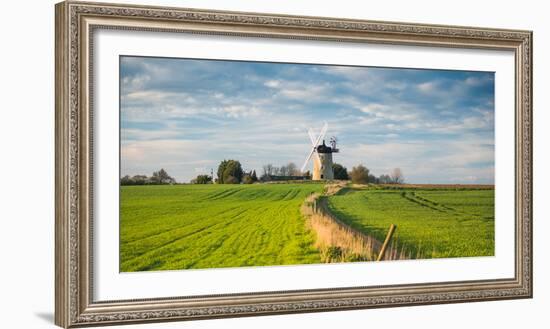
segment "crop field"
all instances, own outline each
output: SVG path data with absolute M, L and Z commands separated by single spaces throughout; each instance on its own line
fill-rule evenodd
M 307 230 L 299 208 L 310 193 L 323 191 L 323 184 L 256 184 L 254 185 L 203 185 L 121 186 L 120 253 L 120 270 L 124 272 L 154 270 L 167 270 L 224 267 L 320 263 L 320 254 L 314 247 L 314 234 Z
M 124 272 L 158 270 L 322 263 L 326 261 L 319 247 L 319 241 L 333 226 L 312 228 L 299 210 L 307 197 L 313 193 L 322 193 L 324 184 L 255 184 L 251 185 L 193 185 L 121 186 L 120 251 L 120 270 Z M 494 255 L 494 190 L 490 188 L 380 187 L 347 187 L 326 198 L 329 211 L 339 220 L 356 230 L 383 242 L 390 224 L 396 224 L 398 228 L 394 237 L 394 247 L 404 250 L 408 258 L 432 258 Z
M 389 189 L 383 188 L 351 189 L 347 188 L 328 198 L 328 206 L 332 213 L 345 223 L 356 229 L 383 241 L 390 225 L 397 225 L 395 240 L 398 247 L 404 249 L 413 258 L 432 258 L 478 256 L 487 256 L 494 255 L 494 189 L 485 189 L 468 188 L 462 189 L 420 188 L 399 188 Z

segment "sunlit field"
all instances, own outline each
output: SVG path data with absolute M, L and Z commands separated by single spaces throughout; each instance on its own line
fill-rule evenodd
M 428 258 L 482 256 L 494 255 L 494 189 L 471 189 L 411 188 L 385 189 L 376 187 L 361 190 L 345 189 L 336 195 L 329 197 L 329 208 L 339 219 L 356 229 L 383 241 L 388 228 L 392 223 L 397 225 L 395 239 L 399 247 L 404 249 L 411 258 Z
M 120 271 L 172 270 L 179 269 L 320 263 L 319 253 L 313 246 L 314 234 L 308 231 L 300 212 L 300 206 L 308 194 L 322 191 L 323 184 L 258 184 L 254 185 L 190 185 L 158 186 L 121 186 L 120 257 Z

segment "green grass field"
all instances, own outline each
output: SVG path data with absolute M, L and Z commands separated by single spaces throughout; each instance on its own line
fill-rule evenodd
M 321 254 L 315 247 L 316 233 L 309 230 L 299 209 L 307 195 L 323 191 L 323 184 L 256 184 L 252 185 L 217 185 L 121 186 L 120 255 L 120 270 L 124 272 L 158 270 L 322 263 Z M 333 214 L 354 228 L 383 241 L 390 224 L 397 224 L 396 238 L 400 248 L 404 247 L 412 258 L 481 256 L 494 255 L 494 190 L 468 189 L 388 189 L 371 187 L 367 189 L 344 189 L 328 199 L 328 205 Z
M 229 267 L 270 265 L 320 263 L 319 253 L 313 246 L 315 235 L 307 230 L 300 212 L 300 206 L 308 194 L 322 191 L 323 184 L 274 184 L 270 185 L 185 185 L 163 186 L 121 186 L 120 255 L 120 268 L 121 272 L 156 270 L 170 270 L 196 268 Z
M 494 189 L 488 189 L 400 189 L 387 189 L 372 188 L 364 190 L 343 189 L 338 195 L 329 197 L 329 208 L 337 217 L 354 228 L 376 237 L 379 241 L 383 241 L 391 223 L 397 225 L 396 238 L 400 248 L 404 247 L 415 258 L 482 256 L 494 255 Z

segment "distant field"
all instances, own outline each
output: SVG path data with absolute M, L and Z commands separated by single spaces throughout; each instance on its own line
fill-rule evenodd
M 414 258 L 427 258 L 481 256 L 494 255 L 494 189 L 486 187 L 476 188 L 471 186 L 458 188 L 434 188 L 437 186 L 427 186 L 419 188 L 409 188 L 402 186 L 395 188 L 373 188 L 361 190 L 345 189 L 336 195 L 328 198 L 329 208 L 338 218 L 356 229 L 373 236 L 382 242 L 391 223 L 398 225 L 396 238 L 400 247 L 404 247 Z
M 307 230 L 300 212 L 300 206 L 308 194 L 322 191 L 323 184 L 265 184 L 260 185 L 186 185 L 164 186 L 121 186 L 120 253 L 120 271 L 170 270 L 196 268 L 229 267 L 269 265 L 320 263 L 319 253 L 313 246 L 315 235 Z

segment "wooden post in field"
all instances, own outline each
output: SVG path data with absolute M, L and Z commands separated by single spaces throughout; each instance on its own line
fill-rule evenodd
M 384 255 L 385 252 L 393 234 L 396 228 L 396 225 L 392 224 L 391 224 L 388 232 L 382 247 L 380 251 L 378 256 L 377 261 L 381 261 L 383 259 Z

